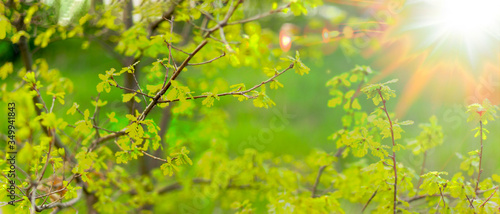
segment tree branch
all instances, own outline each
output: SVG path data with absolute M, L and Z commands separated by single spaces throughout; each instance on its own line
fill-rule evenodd
M 198 63 L 188 63 L 188 66 L 195 66 L 207 64 L 212 62 L 216 60 L 225 56 L 226 54 L 227 53 L 223 52 L 224 53 L 219 56 L 210 60 L 204 62 Z
M 154 33 L 161 23 L 165 21 L 166 20 L 170 19 L 170 17 L 174 14 L 176 6 L 184 1 L 185 0 L 180 0 L 177 2 L 173 2 L 171 7 L 166 11 L 163 14 L 161 18 L 155 21 L 150 24 L 148 29 L 150 37 L 153 33 Z
M 97 119 L 98 115 L 99 107 L 98 103 L 100 95 L 100 92 L 99 92 L 95 100 L 96 105 L 95 106 L 94 112 L 92 118 L 93 125 L 95 129 L 96 133 L 96 137 L 99 138 L 100 138 L 100 135 L 98 125 L 98 117 Z
M 277 73 L 273 76 L 267 80 L 264 81 L 259 84 L 258 84 L 247 90 L 243 91 L 235 91 L 222 93 L 216 95 L 219 96 L 237 95 L 241 95 L 245 96 L 248 93 L 255 90 L 263 85 L 272 81 L 277 77 L 279 76 L 290 69 L 294 67 L 294 65 L 292 62 L 289 66 L 280 72 Z M 213 95 L 198 95 L 200 96 L 187 97 L 186 100 L 197 99 L 201 98 L 205 98 Z M 158 103 L 168 103 L 173 102 L 180 101 L 180 99 L 172 99 L 174 100 L 170 100 L 158 101 Z
M 419 176 L 419 179 L 417 185 L 417 193 L 418 193 L 419 188 L 422 182 L 422 177 L 421 177 L 423 174 L 425 169 L 426 161 L 427 154 L 427 150 L 426 150 L 423 155 L 423 160 Z
M 189 55 L 191 54 L 187 52 L 175 46 L 174 46 L 166 41 L 166 40 L 163 41 L 170 47 L 187 55 Z
M 484 207 L 487 202 L 492 198 L 499 188 L 498 186 L 494 189 L 495 191 L 483 202 L 480 206 L 480 207 Z
M 282 11 L 285 9 L 290 7 L 291 3 L 289 3 L 287 4 L 282 6 L 277 8 L 277 9 L 269 11 L 265 13 L 254 16 L 249 18 L 236 21 L 228 23 L 226 24 L 229 25 L 241 24 L 257 20 Z
M 315 196 L 318 184 L 319 184 L 321 176 L 323 172 L 327 166 L 328 165 L 324 165 L 320 167 L 318 173 L 316 177 L 315 182 L 312 189 L 311 197 L 314 198 L 315 198 Z
M 229 10 L 224 18 L 221 22 L 217 23 L 217 25 L 212 28 L 208 29 L 207 33 L 204 36 L 204 38 L 207 38 L 210 34 L 223 27 L 227 25 L 229 19 L 233 14 L 237 8 L 243 1 L 244 0 L 238 0 L 238 1 L 235 6 L 231 6 Z M 232 2 L 231 3 L 232 5 Z
M 151 110 L 155 107 L 159 100 L 162 95 L 166 93 L 166 91 L 170 88 L 172 81 L 176 79 L 183 69 L 187 66 L 189 62 L 197 52 L 203 48 L 207 43 L 208 41 L 205 39 L 198 45 L 192 53 L 188 56 L 174 73 L 168 82 L 156 95 L 150 103 L 141 114 L 138 118 L 138 120 L 144 120 Z
M 393 213 L 396 214 L 397 210 L 397 178 L 398 180 L 397 172 L 396 153 L 393 149 L 393 154 L 391 158 L 392 158 L 393 162 L 393 166 L 394 176 L 395 179 L 393 187 L 394 191 L 393 200 Z M 392 145 L 394 149 L 395 143 L 394 133 L 392 121 L 386 107 L 386 100 L 383 98 L 380 87 L 378 90 L 378 93 L 382 101 L 383 105 L 383 109 L 386 114 L 387 118 L 389 122 L 392 140 Z
M 115 87 L 119 88 L 120 89 L 136 93 L 143 96 L 147 97 L 151 99 L 155 98 L 147 94 L 142 92 L 142 91 L 137 90 L 128 88 L 121 86 L 118 84 L 117 83 Z
M 475 191 L 476 192 L 477 192 L 479 188 L 480 176 L 482 172 L 482 167 L 481 169 L 482 164 L 483 146 L 483 124 L 481 119 L 480 122 L 480 139 L 481 147 L 479 155 L 479 168 L 476 182 Z
M 96 146 L 106 141 L 110 140 L 114 138 L 117 138 L 126 134 L 125 130 L 121 130 L 121 131 L 110 134 L 99 138 L 94 140 L 91 145 L 96 145 Z
M 440 186 L 439 188 L 440 196 L 441 196 L 440 200 L 437 205 L 436 210 L 437 213 L 439 211 L 439 207 L 440 201 L 443 201 L 443 208 L 446 208 L 446 203 L 442 192 L 442 188 Z
M 57 208 L 61 209 L 72 206 L 78 202 L 81 198 L 82 194 L 82 190 L 80 188 L 77 192 L 77 197 L 68 201 L 69 202 L 55 202 L 50 204 L 38 206 L 36 206 L 36 211 L 39 212 L 40 212 L 46 209 L 49 209 L 57 207 Z
M 378 191 L 378 188 L 371 196 L 364 206 L 362 210 L 362 214 L 363 213 L 372 200 L 376 195 Z

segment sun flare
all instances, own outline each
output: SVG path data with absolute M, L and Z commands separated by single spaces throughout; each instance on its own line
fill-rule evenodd
M 498 31 L 499 17 L 498 8 L 500 8 L 500 1 L 494 0 L 480 0 L 476 1 L 464 0 L 442 0 L 440 1 L 434 1 L 438 8 L 437 18 L 445 29 L 465 38 L 466 39 L 480 39 L 484 36 L 493 36 L 497 39 L 499 34 Z
M 500 13 L 497 12 L 500 7 L 500 1 L 494 0 L 479 0 L 475 1 L 467 0 L 424 0 L 422 5 L 422 9 L 416 15 L 416 20 L 410 28 L 417 30 L 422 29 L 425 36 L 421 36 L 423 48 L 431 48 L 435 52 L 447 52 L 446 56 L 459 55 L 466 56 L 470 62 L 474 63 L 482 55 L 489 55 L 494 51 L 491 45 L 500 40 Z

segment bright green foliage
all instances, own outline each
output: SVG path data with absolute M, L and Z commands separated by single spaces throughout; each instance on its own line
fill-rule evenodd
M 251 100 L 256 107 L 269 108 L 277 105 L 266 92 L 267 87 L 278 89 L 285 86 L 277 78 L 291 68 L 301 75 L 308 74 L 310 70 L 302 61 L 298 51 L 291 58 L 277 47 L 271 48 L 277 37 L 276 33 L 264 28 L 245 13 L 242 1 L 202 1 L 195 4 L 191 1 L 145 1 L 131 10 L 124 9 L 127 1 L 113 1 L 104 5 L 98 2 L 89 9 L 88 1 L 66 21 L 65 14 L 58 14 L 58 4 L 74 4 L 78 2 L 52 1 L 52 7 L 36 1 L 11 1 L 9 7 L 2 3 L 0 18 L 0 38 L 18 44 L 33 44 L 35 49 L 42 49 L 50 46 L 53 41 L 75 38 L 82 41 L 82 50 L 100 44 L 122 65 L 99 72 L 93 98 L 77 98 L 80 93 L 73 93 L 73 81 L 63 77 L 42 58 L 35 58 L 29 68 L 16 67 L 15 63 L 5 63 L 0 69 L 0 78 L 13 78 L 15 83 L 2 86 L 1 102 L 16 102 L 16 110 L 23 113 L 15 118 L 20 125 L 16 134 L 19 141 L 19 167 L 26 169 L 28 177 L 21 174 L 19 187 L 26 192 L 32 191 L 32 184 L 40 177 L 38 195 L 46 194 L 52 197 L 33 200 L 25 196 L 17 203 L 16 212 L 25 213 L 34 205 L 48 213 L 40 204 L 66 203 L 61 208 L 73 206 L 80 211 L 91 210 L 100 213 L 133 213 L 153 204 L 158 212 L 182 213 L 196 194 L 203 199 L 220 200 L 220 208 L 244 213 L 253 210 L 256 203 L 249 203 L 244 201 L 266 201 L 268 210 L 292 209 L 297 210 L 309 210 L 311 206 L 321 208 L 319 212 L 341 211 L 336 196 L 313 198 L 293 193 L 305 188 L 313 182 L 313 178 L 302 179 L 300 174 L 313 172 L 300 161 L 277 157 L 249 150 L 241 157 L 229 158 L 227 148 L 227 113 L 217 106 L 218 100 L 234 97 L 241 101 Z M 249 86 L 242 82 L 230 82 L 220 75 L 220 71 L 227 68 L 236 69 L 243 66 L 256 70 L 271 68 L 256 76 L 268 78 Z M 319 5 L 321 0 L 276 2 L 266 16 L 278 13 L 307 14 L 307 8 Z M 60 179 L 64 194 L 51 193 L 49 184 L 52 179 Z M 158 108 L 168 108 L 171 119 L 165 126 Z M 181 35 L 177 29 L 193 24 L 190 35 Z M 131 25 L 125 23 L 127 11 L 134 17 Z M 26 45 L 22 52 L 32 56 L 32 46 Z M 269 190 L 269 194 L 263 199 L 256 190 Z M 333 160 L 331 155 L 324 155 L 322 165 Z M 128 113 L 124 113 L 125 104 L 135 103 Z M 150 167 L 143 161 L 158 161 L 155 167 Z M 182 188 L 168 189 L 174 181 Z M 318 166 L 311 155 L 308 165 Z M 276 167 L 275 163 L 282 163 L 293 168 Z M 132 85 L 122 84 L 126 78 L 133 80 Z M 290 203 L 291 208 L 283 208 L 282 202 Z M 121 95 L 109 98 L 121 90 L 126 91 Z M 173 11 L 165 21 L 165 11 Z M 1 168 L 9 167 L 2 158 Z M 95 199 L 86 206 L 84 201 L 89 201 L 91 196 Z M 221 194 L 233 194 L 221 200 Z M 32 62 L 27 61 L 19 64 L 23 67 Z M 2 191 L 1 199 L 6 199 L 5 191 Z M 212 29 L 209 37 L 205 28 Z M 286 58 L 286 62 L 280 62 L 279 58 Z M 206 20 L 208 13 L 213 19 Z M 167 125 L 168 133 L 162 132 Z M 201 209 L 195 206 L 195 213 Z
M 283 88 L 286 82 L 278 78 L 291 68 L 301 76 L 312 71 L 303 62 L 297 50 L 291 58 L 274 44 L 278 35 L 250 18 L 238 0 L 222 1 L 144 1 L 129 12 L 134 18 L 130 27 L 124 21 L 125 1 L 114 1 L 85 12 L 85 7 L 67 22 L 59 23 L 57 9 L 36 1 L 12 1 L 13 6 L 0 8 L 0 38 L 16 44 L 33 44 L 37 50 L 49 47 L 53 41 L 74 38 L 82 41 L 82 49 L 101 44 L 121 65 L 104 69 L 95 78 L 99 84 L 88 87 L 92 97 L 77 98 L 81 92 L 73 92 L 73 83 L 80 84 L 78 80 L 69 80 L 42 58 L 35 58 L 29 70 L 23 64 L 5 63 L 0 69 L 0 78 L 10 80 L 1 90 L 0 97 L 3 103 L 15 102 L 18 110 L 16 140 L 19 146 L 17 166 L 27 172 L 18 174 L 19 198 L 15 209 L 16 213 L 28 213 L 31 207 L 59 203 L 64 212 L 73 212 L 72 206 L 80 212 L 115 213 L 156 213 L 201 213 L 222 212 L 251 213 L 351 213 L 350 207 L 367 207 L 367 211 L 386 213 L 393 208 L 393 193 L 397 194 L 396 202 L 398 212 L 493 213 L 500 201 L 495 189 L 500 183 L 499 175 L 479 179 L 470 177 L 480 171 L 481 151 L 474 151 L 462 158 L 461 171 L 450 178 L 447 173 L 434 171 L 418 174 L 417 170 L 405 165 L 398 155 L 408 148 L 417 156 L 443 143 L 442 128 L 433 116 L 428 123 L 419 125 L 423 132 L 414 139 L 403 132 L 403 126 L 412 125 L 412 121 L 399 122 L 385 105 L 386 101 L 394 101 L 397 93 L 387 85 L 396 81 L 365 86 L 373 72 L 369 66 L 358 66 L 329 80 L 326 84 L 332 97 L 327 105 L 343 112 L 339 122 L 343 127 L 328 137 L 338 150 L 317 150 L 304 157 L 278 156 L 256 149 L 244 148 L 238 156 L 229 151 L 227 119 L 230 115 L 217 104 L 224 99 L 241 101 L 259 108 L 271 108 L 277 105 L 267 91 Z M 298 15 L 307 14 L 307 8 L 321 4 L 319 0 L 292 1 L 270 3 L 266 14 L 287 13 Z M 486 101 L 469 106 L 472 121 L 486 123 L 494 119 L 497 107 Z M 242 67 L 261 72 L 255 75 L 263 80 L 250 84 L 242 80 L 227 80 L 220 72 L 225 69 L 238 69 Z M 345 56 L 357 52 L 349 38 L 341 38 L 338 43 Z M 32 192 L 36 185 L 37 195 L 49 194 L 48 198 L 30 199 L 26 193 Z M 358 98 L 363 91 L 375 103 L 374 108 Z M 54 193 L 49 187 L 59 178 L 63 191 Z M 318 53 L 306 49 L 301 55 L 314 58 Z M 179 29 L 187 26 L 191 28 L 187 36 L 181 35 Z M 0 166 L 4 171 L 8 169 L 8 163 L 2 157 Z M 172 8 L 174 12 L 166 17 L 169 21 L 159 18 Z M 2 185 L 1 201 L 9 201 Z M 350 17 L 346 25 L 361 21 Z M 479 191 L 473 187 L 476 179 L 479 183 Z M 488 130 L 481 128 L 483 135 L 484 140 Z M 3 185 L 10 180 L 2 176 Z M 340 22 L 346 14 L 336 17 Z M 127 79 L 132 85 L 122 84 Z M 52 211 L 44 208 L 43 214 Z
M 485 99 L 482 104 L 475 103 L 468 106 L 467 109 L 467 113 L 469 114 L 468 121 L 480 121 L 480 120 L 485 124 L 489 123 L 488 122 L 488 121 L 492 121 L 498 116 L 496 115 L 498 108 L 498 106 L 492 105 L 490 101 L 487 99 Z
M 439 172 L 434 171 L 426 173 L 420 177 L 424 178 L 422 185 L 420 186 L 421 192 L 422 194 L 426 194 L 430 195 L 439 194 L 446 188 L 447 184 L 449 181 L 442 178 L 441 179 L 441 175 L 446 175 L 449 173 L 445 172 Z
M 486 140 L 487 138 L 487 134 L 490 133 L 488 129 L 484 128 L 484 125 L 488 124 L 488 121 L 492 121 L 497 117 L 496 113 L 498 108 L 498 106 L 492 105 L 490 101 L 487 99 L 485 99 L 482 104 L 475 103 L 468 106 L 467 109 L 467 113 L 469 114 L 468 121 L 479 121 L 480 125 L 472 130 L 472 131 L 476 131 L 474 137 L 478 137 L 480 135 L 481 140 Z
M 415 155 L 422 155 L 433 148 L 443 144 L 443 127 L 439 125 L 436 116 L 431 117 L 428 123 L 420 124 L 421 133 L 413 140 L 409 140 L 407 146 L 401 144 L 396 140 L 404 138 L 402 126 L 414 124 L 412 121 L 398 122 L 390 112 L 386 112 L 385 102 L 396 95 L 395 91 L 389 88 L 386 84 L 397 82 L 393 80 L 385 83 L 366 86 L 361 90 L 378 106 L 370 115 L 344 104 L 345 115 L 341 118 L 345 128 L 335 132 L 330 138 L 334 140 L 339 150 L 336 156 L 342 158 L 347 158 L 350 153 L 361 160 L 349 163 L 332 178 L 335 190 L 333 194 L 340 198 L 348 199 L 350 203 L 364 205 L 369 202 L 367 209 L 377 213 L 386 213 L 393 208 L 393 193 L 394 175 L 390 153 L 391 147 L 394 152 L 402 152 L 408 147 Z M 457 173 L 452 177 L 448 177 L 448 172 L 439 172 L 433 171 L 425 173 L 422 168 L 422 174 L 418 175 L 414 170 L 397 161 L 398 189 L 397 194 L 398 210 L 404 213 L 412 213 L 416 210 L 426 210 L 421 212 L 458 213 L 494 213 L 495 206 L 500 200 L 494 189 L 500 184 L 492 178 L 484 178 L 479 183 L 479 191 L 475 190 L 475 173 L 479 172 L 480 151 L 472 151 L 467 158 L 457 154 L 462 161 L 459 168 L 467 173 L 468 180 L 461 173 Z M 363 67 L 357 66 L 353 71 L 340 74 L 328 81 L 327 86 L 331 87 L 330 93 L 334 98 L 327 103 L 331 108 L 347 103 L 356 97 L 357 92 L 350 88 L 362 88 L 362 84 L 358 85 L 352 84 L 362 79 L 366 82 L 366 76 L 354 74 Z M 487 106 L 488 112 L 494 115 L 496 107 L 487 101 L 482 105 L 471 105 L 468 110 L 478 115 L 477 110 L 483 106 Z M 384 139 L 391 139 L 393 136 L 396 142 L 392 147 L 380 142 Z M 494 116 L 488 116 L 485 111 L 482 117 L 492 121 Z M 388 119 L 387 114 L 391 117 L 392 126 Z M 474 209 L 468 205 L 473 202 Z M 341 159 L 334 162 L 348 161 Z M 417 203 L 424 199 L 425 203 Z
M 360 92 L 354 90 L 350 90 L 344 94 L 339 90 L 345 87 L 351 87 L 351 84 L 359 82 L 362 84 L 366 82 L 367 78 L 366 76 L 372 73 L 371 67 L 361 66 L 358 66 L 349 72 L 347 72 L 333 78 L 326 83 L 327 86 L 331 86 L 330 94 L 335 96 L 328 103 L 328 107 L 335 107 L 345 102 L 344 109 L 346 110 L 352 107 L 354 109 L 361 110 L 358 99 L 352 96 Z
M 9 74 L 11 74 L 13 71 L 13 64 L 9 62 L 7 63 L 5 63 L 0 69 L 0 76 L 2 80 L 5 80 Z
M 398 81 L 399 80 L 395 79 L 379 84 L 373 84 L 366 87 L 362 89 L 363 93 L 365 93 L 369 99 L 371 98 L 374 104 L 377 106 L 382 102 L 382 98 L 386 101 L 387 101 L 392 97 L 396 97 L 395 91 L 390 89 L 388 85 L 386 84 L 394 83 Z

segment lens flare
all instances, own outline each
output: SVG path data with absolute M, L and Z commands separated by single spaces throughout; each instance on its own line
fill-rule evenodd
M 297 33 L 298 33 L 299 29 L 296 25 L 288 23 L 285 23 L 281 28 L 279 34 L 279 40 L 280 48 L 285 52 L 289 51 L 292 45 L 292 40 Z
M 496 0 L 479 0 L 475 1 L 465 0 L 443 0 L 437 5 L 439 8 L 438 20 L 442 22 L 443 27 L 468 39 L 480 39 L 482 35 L 493 33 L 491 30 L 495 30 L 498 36 L 498 30 L 496 26 L 499 22 L 499 15 L 498 10 L 500 7 L 500 1 Z
M 282 32 L 280 32 L 279 38 L 280 44 L 280 48 L 285 52 L 289 51 L 291 47 L 292 44 L 291 37 Z
M 323 28 L 322 33 L 323 42 L 328 42 L 329 40 L 329 31 L 325 28 Z
M 468 0 L 424 0 L 421 11 L 416 14 L 416 22 L 412 25 L 408 25 L 407 28 L 420 29 L 425 29 L 425 34 L 421 43 L 423 48 L 432 48 L 435 53 L 454 53 L 447 55 L 462 55 L 467 57 L 470 62 L 474 64 L 479 59 L 481 54 L 490 54 L 494 49 L 490 46 L 500 40 L 500 13 L 497 12 L 500 7 L 500 1 L 496 0 L 478 0 L 474 1 Z

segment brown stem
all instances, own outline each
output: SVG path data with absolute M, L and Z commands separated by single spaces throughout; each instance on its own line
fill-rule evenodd
M 423 155 L 423 160 L 419 176 L 419 180 L 417 184 L 417 194 L 419 189 L 419 188 L 422 182 L 422 177 L 421 177 L 423 174 L 425 169 L 427 154 L 427 150 L 426 150 Z
M 147 94 L 142 92 L 135 89 L 132 89 L 121 86 L 118 84 L 117 84 L 114 86 L 120 89 L 127 90 L 125 91 L 133 92 L 138 94 L 149 98 L 152 99 L 153 97 Z
M 394 151 L 395 143 L 393 127 L 392 121 L 386 107 L 386 102 L 383 97 L 381 91 L 380 87 L 378 90 L 378 92 L 383 104 L 383 109 L 386 114 L 388 121 L 389 121 L 391 134 L 393 150 L 393 154 L 391 158 L 393 161 L 393 167 L 395 182 L 394 180 L 394 185 L 393 208 L 393 213 L 396 214 L 397 210 L 397 178 L 398 180 L 397 173 L 396 153 L 397 152 Z
M 98 113 L 99 109 L 98 100 L 99 102 L 100 93 L 98 93 L 97 97 L 96 95 L 95 103 L 96 103 L 94 111 L 92 118 L 93 126 L 95 128 L 96 134 L 96 138 L 100 138 L 99 128 L 98 127 Z
M 421 195 L 415 196 L 411 198 L 404 200 L 409 203 L 423 199 L 429 197 L 438 197 L 442 195 L 435 194 L 433 195 Z M 476 193 L 478 194 L 481 194 L 485 192 L 493 190 L 499 188 L 499 186 L 495 186 L 495 187 L 484 190 L 480 190 Z M 471 202 L 470 198 L 466 195 L 466 197 L 468 200 L 471 207 L 473 207 L 471 203 Z M 448 197 L 451 195 L 447 193 L 444 193 L 443 196 Z M 463 186 L 462 188 L 464 188 Z
M 138 120 L 144 120 L 151 110 L 155 107 L 159 100 L 161 96 L 163 96 L 170 87 L 172 83 L 172 81 L 176 79 L 181 72 L 187 65 L 189 62 L 194 56 L 200 50 L 206 45 L 208 41 L 207 40 L 203 40 L 195 49 L 183 62 L 176 71 L 175 71 L 170 79 L 165 86 L 160 90 L 149 104 L 138 118 Z
M 469 205 L 471 208 L 474 208 L 473 203 L 470 199 L 467 194 L 465 194 L 467 201 L 468 199 Z
M 178 0 L 180 1 L 172 2 L 172 6 L 166 11 L 163 13 L 162 18 L 159 19 L 151 23 L 148 30 L 150 36 L 153 35 L 153 34 L 162 22 L 169 19 L 173 14 L 175 11 L 176 6 L 182 3 L 184 1 L 182 0 Z
M 323 172 L 327 166 L 328 165 L 324 165 L 320 167 L 314 184 L 312 190 L 311 198 L 315 198 L 316 190 L 317 192 L 317 187 L 320 181 L 320 179 L 322 175 Z
M 363 213 L 369 204 L 376 195 L 378 191 L 378 188 L 371 196 L 364 206 L 362 210 L 362 214 Z
M 294 67 L 294 66 L 293 62 L 288 67 L 281 71 L 277 73 L 273 76 L 266 80 L 256 85 L 249 89 L 242 91 L 237 91 L 227 92 L 219 94 L 217 94 L 218 97 L 232 95 L 240 95 L 244 96 L 248 93 L 255 90 L 263 85 L 272 81 L 277 77 Z M 213 95 L 200 95 L 198 96 L 188 97 L 184 99 L 186 100 L 197 99 L 201 98 L 205 98 Z M 173 102 L 180 101 L 180 99 L 174 99 L 172 100 L 158 101 L 158 103 L 168 103 Z
M 241 24 L 257 20 L 273 14 L 276 13 L 283 11 L 285 9 L 290 7 L 291 3 L 289 3 L 287 4 L 277 8 L 274 10 L 269 11 L 265 13 L 257 15 L 256 16 L 245 19 L 232 22 L 231 22 L 226 25 L 230 25 Z
M 224 53 L 219 56 L 210 60 L 204 62 L 196 63 L 189 63 L 188 66 L 194 66 L 207 64 L 212 62 L 226 55 L 226 54 L 227 53 L 223 52 Z
M 47 167 L 49 163 L 51 153 L 52 149 L 52 145 L 54 144 L 55 136 L 54 138 L 55 132 L 56 131 L 52 129 L 50 132 L 51 134 L 52 139 L 50 143 L 49 144 L 49 148 L 47 154 L 46 161 L 39 176 L 37 183 L 40 183 L 45 173 Z
M 77 190 L 77 197 L 67 202 L 61 203 L 63 202 L 54 202 L 50 204 L 38 206 L 34 207 L 37 212 L 40 212 L 46 209 L 55 208 L 59 208 L 59 209 L 68 207 L 72 206 L 77 203 L 80 199 L 82 195 L 82 190 Z M 91 212 L 89 211 L 89 213 L 93 213 Z
M 446 203 L 442 192 L 442 188 L 440 186 L 439 189 L 441 198 L 440 201 L 443 201 L 443 208 L 446 208 Z M 440 202 L 439 201 L 436 208 L 436 212 L 437 214 L 439 210 L 439 206 Z
M 498 185 L 495 189 L 495 191 L 481 204 L 480 207 L 484 207 L 484 206 L 493 196 L 497 191 L 499 189 Z
M 482 120 L 480 120 L 480 139 L 481 147 L 479 155 L 479 167 L 477 179 L 476 183 L 475 192 L 477 192 L 479 188 L 480 174 L 481 176 L 482 170 L 481 166 L 482 162 L 483 146 L 483 130 L 482 126 L 483 126 Z
M 136 85 L 140 93 L 141 93 L 144 100 L 144 103 L 147 103 L 146 97 L 144 96 L 144 92 L 143 92 L 137 79 L 135 75 L 135 72 L 133 72 L 132 75 L 134 79 Z
M 217 25 L 212 28 L 208 29 L 209 30 L 205 33 L 204 38 L 205 38 L 209 37 L 212 33 L 219 29 L 221 29 L 225 26 L 226 26 L 230 17 L 231 17 L 238 7 L 242 2 L 244 0 L 239 0 L 236 4 L 235 6 L 231 6 L 229 10 L 222 21 L 217 24 Z M 231 4 L 233 3 L 232 1 Z

